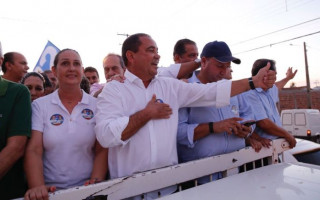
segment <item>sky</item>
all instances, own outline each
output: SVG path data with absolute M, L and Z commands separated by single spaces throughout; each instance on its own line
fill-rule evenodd
M 179 39 L 187 38 L 196 42 L 200 54 L 204 45 L 214 40 L 225 41 L 229 46 L 234 56 L 241 59 L 241 65 L 233 64 L 233 79 L 250 77 L 252 64 L 256 59 L 263 58 L 274 59 L 277 63 L 278 80 L 283 79 L 289 66 L 299 70 L 293 82 L 298 86 L 306 86 L 305 62 L 303 44 L 306 43 L 310 82 L 311 86 L 320 86 L 320 63 L 318 59 L 320 55 L 320 0 L 314 0 L 161 0 L 39 0 L 0 0 L 0 38 L 3 52 L 17 51 L 25 56 L 29 64 L 29 71 L 33 70 L 48 40 L 61 49 L 68 48 L 77 50 L 80 54 L 84 67 L 92 66 L 98 69 L 101 82 L 105 82 L 103 74 L 102 60 L 109 53 L 116 53 L 121 54 L 121 45 L 126 38 L 125 34 L 148 33 L 157 43 L 161 57 L 159 66 L 168 66 L 173 63 L 173 47 Z M 290 85 L 292 80 L 286 86 Z

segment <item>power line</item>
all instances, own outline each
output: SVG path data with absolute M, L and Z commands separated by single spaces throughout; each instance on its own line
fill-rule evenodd
M 284 30 L 289 29 L 294 27 L 299 26 L 303 24 L 304 24 L 317 20 L 319 20 L 320 18 L 319 16 L 318 18 L 312 19 L 298 24 L 294 25 L 284 28 L 271 32 L 258 36 L 254 37 L 253 38 L 238 42 L 238 43 L 233 44 L 233 46 L 243 43 L 257 39 L 262 37 L 276 33 Z
M 260 49 L 267 47 L 269 47 L 282 43 L 298 39 L 309 36 L 320 33 L 320 31 L 318 31 L 316 32 L 304 35 L 289 39 L 274 43 L 267 45 L 266 45 L 252 49 L 245 51 L 240 52 L 235 54 L 236 55 L 252 51 Z

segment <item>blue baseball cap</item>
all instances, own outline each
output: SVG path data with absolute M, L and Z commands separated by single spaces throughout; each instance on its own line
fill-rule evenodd
M 241 62 L 241 60 L 235 57 L 233 57 L 231 52 L 228 46 L 225 42 L 221 41 L 212 41 L 214 42 L 210 42 L 205 45 L 200 56 L 201 57 L 205 57 L 209 58 L 212 57 L 219 61 L 220 62 L 224 63 L 228 62 L 232 62 L 236 64 L 240 64 Z

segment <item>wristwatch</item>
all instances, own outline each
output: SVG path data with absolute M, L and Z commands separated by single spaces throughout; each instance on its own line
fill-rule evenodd
M 251 76 L 248 80 L 251 91 L 252 90 L 256 89 L 255 88 L 252 78 Z

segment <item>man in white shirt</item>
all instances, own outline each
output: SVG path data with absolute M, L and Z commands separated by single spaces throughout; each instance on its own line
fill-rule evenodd
M 189 84 L 170 78 L 160 77 L 156 77 L 159 59 L 158 49 L 154 40 L 147 34 L 140 33 L 132 35 L 124 41 L 122 49 L 122 56 L 127 69 L 125 73 L 126 78 L 124 83 L 113 81 L 106 85 L 98 98 L 95 130 L 98 140 L 102 146 L 109 148 L 109 166 L 111 178 L 123 177 L 138 172 L 171 165 L 178 164 L 176 142 L 177 142 L 178 108 L 183 107 L 206 106 L 215 106 L 219 107 L 228 105 L 230 97 L 250 89 L 248 79 L 244 79 L 233 82 L 226 80 L 215 83 L 203 84 Z M 258 75 L 250 79 L 252 85 L 265 88 L 275 79 L 275 72 L 268 72 L 268 66 L 261 70 Z M 160 191 L 161 195 L 169 194 L 173 192 L 175 188 L 170 187 Z M 155 197 L 151 195 L 151 199 Z

